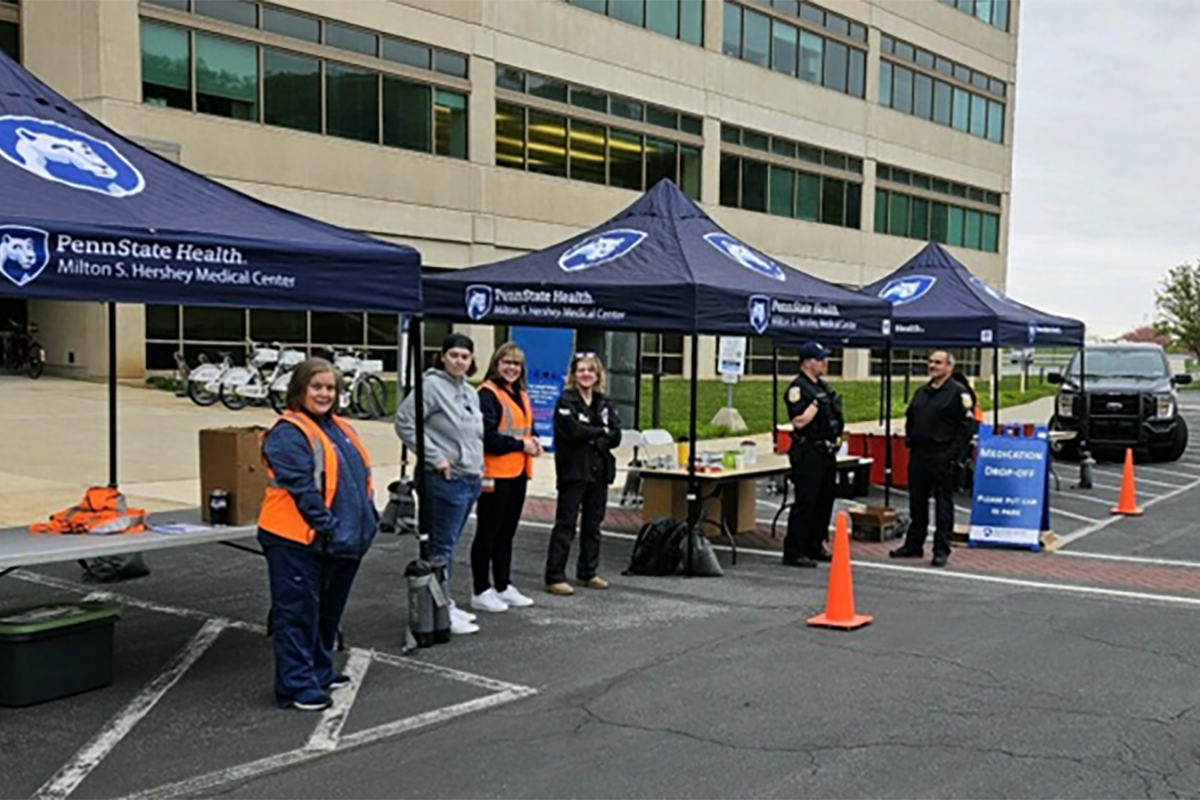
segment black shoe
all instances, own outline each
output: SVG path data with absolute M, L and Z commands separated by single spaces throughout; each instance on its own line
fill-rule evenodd
M 339 674 L 328 684 L 322 687 L 323 690 L 327 692 L 337 690 L 345 687 L 351 685 L 352 679 L 347 674 Z
M 934 567 L 939 568 L 947 566 L 948 560 L 948 556 L 944 555 L 935 555 L 931 561 L 931 566 Z
M 823 550 L 811 558 L 816 562 L 829 563 L 832 561 L 832 555 L 828 552 Z
M 785 556 L 781 560 L 782 565 L 790 567 L 809 568 L 816 568 L 817 562 L 812 559 L 803 556 L 794 558 Z
M 898 559 L 901 558 L 923 558 L 923 550 L 915 550 L 902 546 L 889 551 L 889 557 Z

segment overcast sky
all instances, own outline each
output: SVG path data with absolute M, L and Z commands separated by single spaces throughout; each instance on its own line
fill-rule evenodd
M 1193 196 L 1200 179 L 1200 97 L 1194 77 L 1200 70 L 1200 1 L 1184 0 L 1024 0 L 1021 15 L 1008 289 L 1016 298 L 1047 310 L 1084 319 L 1090 332 L 1112 337 L 1153 320 L 1153 288 L 1170 267 L 1200 257 L 1200 225 Z

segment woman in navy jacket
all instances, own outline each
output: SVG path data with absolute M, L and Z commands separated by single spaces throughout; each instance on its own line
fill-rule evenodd
M 262 449 L 270 480 L 260 513 L 258 539 L 267 558 L 271 593 L 271 618 L 275 657 L 275 694 L 280 707 L 322 711 L 333 703 L 328 692 L 349 684 L 350 679 L 334 669 L 333 652 L 342 614 L 361 560 L 373 542 L 378 522 L 371 479 L 369 455 L 352 427 L 334 414 L 341 378 L 327 360 L 312 358 L 295 367 L 287 391 L 287 410 L 266 436 Z

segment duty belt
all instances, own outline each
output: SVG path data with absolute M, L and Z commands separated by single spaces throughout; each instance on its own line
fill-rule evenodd
M 838 440 L 819 440 L 800 438 L 795 440 L 800 447 L 808 446 L 822 453 L 836 453 L 840 446 Z

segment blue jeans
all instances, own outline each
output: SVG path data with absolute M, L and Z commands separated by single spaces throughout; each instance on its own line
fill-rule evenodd
M 453 576 L 454 550 L 469 517 L 472 507 L 481 493 L 482 482 L 480 475 L 455 475 L 449 481 L 436 472 L 430 472 L 426 478 L 429 497 L 429 546 L 430 556 L 441 556 L 446 559 L 448 566 L 448 576 Z

